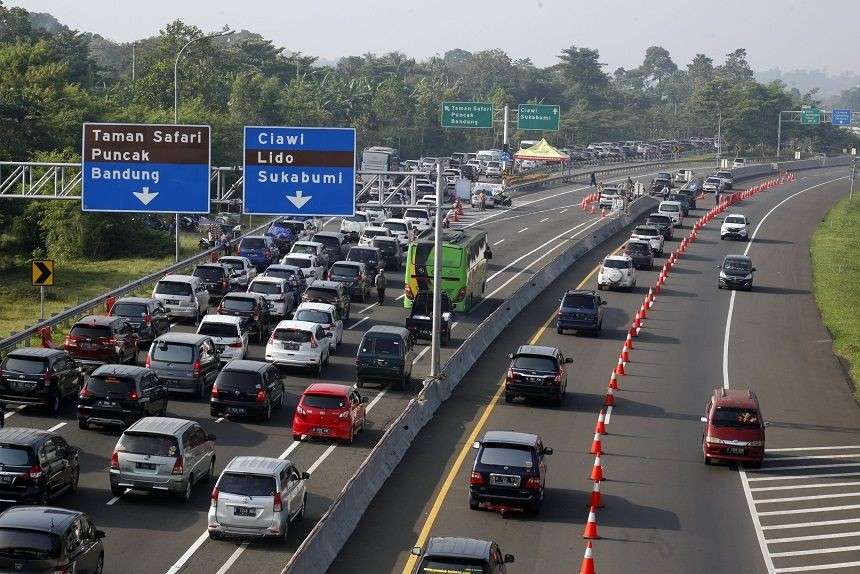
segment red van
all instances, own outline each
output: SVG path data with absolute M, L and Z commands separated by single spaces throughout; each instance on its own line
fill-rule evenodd
M 296 408 L 292 425 L 293 440 L 299 441 L 303 436 L 340 439 L 351 443 L 357 433 L 364 429 L 367 398 L 360 396 L 358 392 L 346 385 L 323 383 L 313 383 L 305 390 Z
M 705 415 L 700 419 L 705 424 L 702 437 L 702 449 L 705 464 L 710 464 L 712 460 L 721 460 L 747 463 L 757 467 L 761 465 L 763 459 L 765 446 L 765 425 L 757 397 L 751 390 L 715 388 L 706 408 Z

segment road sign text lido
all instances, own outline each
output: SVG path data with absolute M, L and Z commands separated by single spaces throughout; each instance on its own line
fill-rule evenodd
M 82 171 L 82 210 L 87 211 L 104 211 L 209 213 L 210 126 L 179 125 L 105 124 L 86 123 L 83 128 Z
M 246 127 L 244 157 L 244 213 L 256 214 L 313 215 L 323 216 L 353 215 L 355 190 L 355 130 L 350 128 L 266 127 Z

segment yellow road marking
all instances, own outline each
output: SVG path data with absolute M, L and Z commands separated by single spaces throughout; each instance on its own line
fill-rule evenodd
M 415 546 L 424 546 L 453 483 L 474 442 L 497 405 L 503 393 L 505 377 L 502 377 L 499 385 L 493 396 L 473 428 L 457 457 L 433 503 L 417 539 Z M 528 343 L 532 345 L 538 342 L 555 317 L 557 312 L 553 311 L 541 327 L 537 329 Z M 417 556 L 410 554 L 403 569 L 403 574 L 411 574 L 417 560 Z M 600 267 L 598 263 L 584 278 L 575 289 L 582 289 Z M 621 245 L 611 252 L 611 256 L 618 253 L 626 243 L 626 239 Z

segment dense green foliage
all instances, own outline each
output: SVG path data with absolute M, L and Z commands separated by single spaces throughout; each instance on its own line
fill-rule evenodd
M 259 35 L 246 32 L 196 42 L 183 54 L 180 69 L 180 122 L 212 125 L 214 165 L 240 165 L 242 125 L 350 125 L 358 130 L 359 145 L 393 145 L 404 158 L 500 145 L 501 130 L 448 130 L 438 127 L 442 100 L 490 100 L 498 107 L 529 102 L 561 104 L 562 130 L 547 136 L 560 145 L 617 139 L 646 139 L 715 134 L 718 112 L 722 114 L 723 136 L 728 146 L 748 154 L 765 153 L 775 145 L 777 111 L 813 102 L 814 94 L 792 94 L 780 83 L 757 84 L 742 48 L 729 53 L 721 66 L 702 53 L 684 68 L 677 65 L 666 50 L 655 45 L 647 50 L 641 67 L 607 73 L 596 50 L 574 45 L 561 51 L 558 64 L 541 69 L 528 60 L 512 60 L 502 49 L 473 53 L 455 49 L 420 63 L 398 52 L 344 57 L 334 67 L 316 66 L 314 57 L 287 53 Z M 131 73 L 132 46 L 112 43 L 103 38 L 53 26 L 50 31 L 34 27 L 31 15 L 19 8 L 5 8 L 0 0 L 0 133 L 0 159 L 78 159 L 82 121 L 171 122 L 173 114 L 173 63 L 178 50 L 189 40 L 203 35 L 201 30 L 174 21 L 156 36 L 135 43 L 134 78 Z M 0 257 L 28 257 L 34 253 L 65 257 L 102 258 L 164 248 L 144 228 L 137 232 L 131 218 L 81 213 L 74 203 L 32 204 L 5 201 L 0 216 Z M 820 151 L 841 147 L 847 135 L 826 125 L 816 128 L 787 126 L 783 141 L 792 148 Z M 96 242 L 105 230 L 114 237 Z M 535 135 L 514 133 L 514 140 Z

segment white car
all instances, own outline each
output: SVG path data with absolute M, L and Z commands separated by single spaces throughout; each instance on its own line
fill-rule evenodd
M 495 207 L 495 199 L 492 194 L 491 190 L 487 189 L 488 190 L 484 190 L 484 202 L 485 208 L 491 208 Z M 480 208 L 480 190 L 479 190 L 471 195 L 471 206 L 474 208 Z
M 299 305 L 294 315 L 295 320 L 306 321 L 319 324 L 330 335 L 329 342 L 331 353 L 335 353 L 343 338 L 344 325 L 336 306 L 328 303 L 304 302 Z
M 734 180 L 733 175 L 731 171 L 721 170 L 716 172 L 712 175 L 719 178 L 723 181 L 723 185 L 724 189 L 732 189 Z
M 403 219 L 408 220 L 411 222 L 417 233 L 420 233 L 432 227 L 433 222 L 427 210 L 423 208 L 407 208 L 404 213 Z
M 227 362 L 231 360 L 245 358 L 249 344 L 248 332 L 242 329 L 242 318 L 238 316 L 210 314 L 203 317 L 197 329 L 197 334 L 205 335 L 212 338 L 220 354 L 220 362 Z
M 312 255 L 318 258 L 323 266 L 325 265 L 327 257 L 324 246 L 321 242 L 306 240 L 296 241 L 292 246 L 289 254 L 305 254 Z
M 745 158 L 741 157 L 737 157 L 733 159 L 732 168 L 741 168 L 746 166 L 746 162 Z
M 330 351 L 329 338 L 322 327 L 315 323 L 297 320 L 285 320 L 278 323 L 271 335 L 265 349 L 265 360 L 280 366 L 299 367 L 310 368 L 316 371 L 317 375 L 321 376 L 325 367 L 329 363 Z
M 152 297 L 160 300 L 171 316 L 177 317 L 192 318 L 195 324 L 208 312 L 210 296 L 208 291 L 198 277 L 187 275 L 172 274 L 164 277 L 157 282 L 153 290 Z
M 662 201 L 659 205 L 657 212 L 668 216 L 672 219 L 673 226 L 677 228 L 682 227 L 683 215 L 683 208 L 680 202 L 674 201 Z
M 243 290 L 246 289 L 250 281 L 257 276 L 257 272 L 256 268 L 247 257 L 237 256 L 223 256 L 219 258 L 218 262 L 228 267 L 230 271 L 230 283 Z
M 745 216 L 740 214 L 728 214 L 725 218 L 720 229 L 720 239 L 735 238 L 746 240 L 748 239 L 748 226 L 749 224 Z
M 365 227 L 369 222 L 369 217 L 367 213 L 362 211 L 356 211 L 354 216 L 348 217 L 344 217 L 341 222 L 340 231 L 343 235 L 353 241 L 356 241 L 363 231 Z
M 674 181 L 678 183 L 683 183 L 688 182 L 692 180 L 693 174 L 692 170 L 688 169 L 680 169 L 675 172 Z
M 724 187 L 723 179 L 719 177 L 715 176 L 709 176 L 704 182 L 702 187 L 703 191 L 711 192 L 714 193 L 723 191 Z
M 416 234 L 409 219 L 389 218 L 384 221 L 382 226 L 389 230 L 392 236 L 396 237 L 401 246 L 405 248 L 409 243 L 415 239 Z M 370 246 L 372 246 L 372 237 L 370 240 Z
M 372 246 L 374 237 L 391 237 L 393 236 L 387 227 L 371 226 L 366 226 L 360 238 L 358 245 L 365 246 Z
M 381 207 L 379 201 L 367 201 L 364 207 L 364 211 L 368 218 L 367 224 L 370 225 L 381 222 L 387 217 L 387 213 L 385 209 Z
M 295 300 L 291 286 L 285 278 L 266 276 L 258 276 L 249 285 L 248 292 L 257 293 L 264 296 L 270 307 L 271 314 L 277 317 L 286 317 L 295 307 Z
M 631 292 L 636 285 L 636 277 L 632 257 L 622 254 L 620 255 L 612 255 L 604 258 L 598 274 L 598 289 L 613 288 L 624 288 Z
M 499 178 L 502 174 L 501 166 L 501 162 L 497 161 L 488 161 L 485 166 L 484 171 L 484 175 L 488 177 L 494 177 Z
M 647 241 L 656 255 L 662 255 L 664 248 L 664 238 L 658 227 L 651 225 L 637 225 L 634 229 L 631 235 L 630 239 Z
M 318 257 L 314 255 L 304 254 L 288 254 L 280 260 L 280 265 L 290 265 L 301 268 L 305 278 L 310 280 L 323 279 L 325 274 L 325 268 Z

